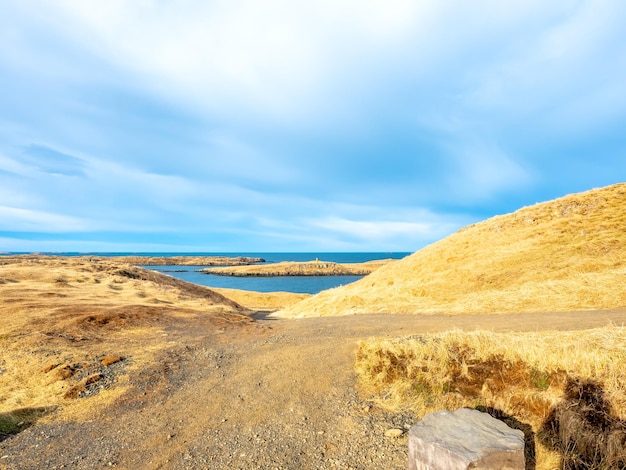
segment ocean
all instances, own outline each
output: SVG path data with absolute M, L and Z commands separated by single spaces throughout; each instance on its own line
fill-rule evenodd
M 145 268 L 161 272 L 186 281 L 205 286 L 220 288 L 230 288 L 262 292 L 289 292 L 314 294 L 324 290 L 351 283 L 363 276 L 318 276 L 244 277 L 218 276 L 197 272 L 203 266 L 184 266 L 170 265 L 168 266 L 144 266 Z M 294 261 L 303 262 L 315 260 L 342 263 L 358 263 L 380 259 L 400 259 L 412 253 L 408 252 L 297 252 L 293 253 L 265 252 L 185 252 L 161 252 L 147 253 L 125 252 L 97 252 L 81 253 L 77 252 L 51 253 L 42 252 L 39 254 L 66 256 L 79 256 L 83 255 L 102 256 L 146 256 L 161 257 L 184 256 L 200 256 L 257 257 L 265 259 L 267 263 L 274 263 L 284 261 Z
M 203 266 L 171 266 L 143 266 L 146 268 L 165 273 L 177 278 L 200 285 L 218 288 L 229 288 L 261 292 L 286 292 L 314 294 L 325 290 L 354 282 L 363 276 L 290 276 L 268 277 L 247 277 L 219 276 L 198 272 Z M 257 257 L 265 259 L 267 263 L 275 263 L 285 261 L 294 261 L 303 262 L 315 260 L 342 263 L 358 263 L 380 259 L 400 259 L 410 254 L 409 252 L 397 252 L 389 253 L 381 252 L 369 253 L 365 252 L 301 253 L 261 253 L 239 252 L 237 253 L 184 253 L 186 255 L 202 256 Z M 161 256 L 179 256 L 183 253 L 144 253 L 140 255 Z

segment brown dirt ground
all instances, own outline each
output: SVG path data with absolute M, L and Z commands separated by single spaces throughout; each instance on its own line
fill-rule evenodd
M 407 429 L 415 420 L 410 414 L 390 414 L 375 408 L 355 390 L 354 355 L 357 340 L 372 336 L 395 336 L 447 330 L 453 327 L 468 330 L 480 328 L 498 331 L 529 331 L 555 329 L 582 329 L 626 322 L 626 310 L 610 311 L 470 316 L 423 315 L 367 315 L 286 320 L 258 313 L 252 323 L 220 324 L 201 316 L 162 317 L 160 327 L 170 346 L 157 351 L 152 362 L 130 375 L 125 393 L 108 406 L 94 408 L 92 415 L 73 419 L 55 414 L 0 442 L 0 469 L 61 468 L 86 469 L 108 467 L 135 469 L 147 468 L 266 469 L 319 468 L 390 469 L 406 467 L 407 433 L 398 438 L 386 437 L 384 432 L 391 428 Z

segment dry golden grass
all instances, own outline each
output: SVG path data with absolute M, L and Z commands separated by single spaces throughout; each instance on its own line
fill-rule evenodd
M 410 409 L 420 416 L 437 410 L 479 406 L 496 409 L 532 426 L 536 435 L 540 435 L 543 424 L 561 400 L 566 383 L 571 379 L 589 380 L 599 384 L 618 419 L 626 420 L 626 356 L 624 349 L 626 342 L 626 327 L 608 327 L 583 331 L 558 331 L 527 333 L 496 333 L 484 331 L 469 332 L 451 331 L 446 333 L 391 339 L 370 339 L 359 344 L 355 366 L 360 388 L 381 406 L 391 410 Z M 536 439 L 537 468 L 556 468 L 559 456 Z
M 64 417 L 88 413 L 114 400 L 124 392 L 128 375 L 154 361 L 158 352 L 173 346 L 167 339 L 166 329 L 185 319 L 202 319 L 198 324 L 210 329 L 220 328 L 225 324 L 248 323 L 250 311 L 208 289 L 179 281 L 164 275 L 121 264 L 113 260 L 94 260 L 46 257 L 0 258 L 0 418 L 0 434 L 20 422 L 28 423 L 27 417 L 39 417 L 45 410 L 62 409 Z M 75 400 L 86 393 L 90 400 Z
M 382 268 L 352 284 L 323 292 L 276 314 L 285 317 L 340 315 L 360 313 L 456 313 L 460 314 L 584 310 L 619 308 L 626 306 L 626 207 L 626 184 L 622 183 L 523 208 L 509 215 L 499 216 L 468 227 L 405 258 Z
M 244 307 L 257 311 L 273 311 L 290 306 L 312 296 L 308 294 L 285 292 L 272 292 L 266 293 L 236 289 L 220 288 L 212 288 L 212 290 L 218 293 Z

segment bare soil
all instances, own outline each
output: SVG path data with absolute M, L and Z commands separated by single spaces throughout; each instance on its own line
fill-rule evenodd
M 452 328 L 503 331 L 572 330 L 626 323 L 626 310 L 607 311 L 466 316 L 453 315 L 366 315 L 285 320 L 261 313 L 254 315 L 255 322 L 217 323 L 214 318 L 195 315 L 165 316 L 159 319 L 160 332 L 171 346 L 156 351 L 153 360 L 129 376 L 126 392 L 106 407 L 95 407 L 90 416 L 70 420 L 58 410 L 36 410 L 47 416 L 16 434 L 0 438 L 0 469 L 60 468 L 87 469 L 107 467 L 145 469 L 290 469 L 294 468 L 395 469 L 406 468 L 407 450 L 407 430 L 416 420 L 410 413 L 388 413 L 376 408 L 357 391 L 353 366 L 357 341 L 371 336 L 396 336 L 442 331 Z M 403 430 L 401 437 L 388 437 L 384 434 L 391 429 Z M 91 400 L 88 395 L 75 400 Z

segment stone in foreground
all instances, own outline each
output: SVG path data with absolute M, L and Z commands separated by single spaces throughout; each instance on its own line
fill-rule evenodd
M 522 431 L 513 429 L 486 413 L 466 408 L 462 408 L 453 412 L 443 411 L 427 415 L 409 430 L 409 470 L 464 470 L 468 469 L 497 470 L 516 470 L 525 468 L 524 447 L 524 435 Z

